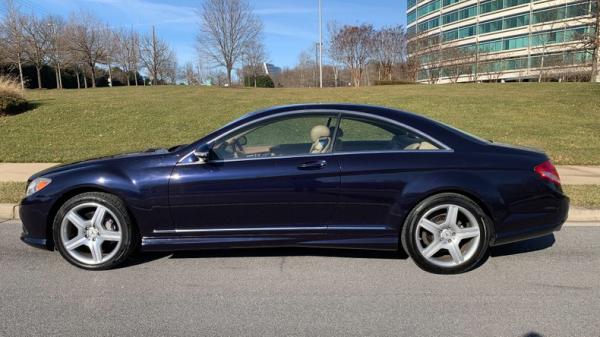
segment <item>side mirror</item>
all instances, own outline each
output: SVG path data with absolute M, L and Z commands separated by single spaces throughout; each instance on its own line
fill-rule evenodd
M 196 158 L 198 162 L 202 163 L 206 163 L 210 161 L 212 150 L 213 149 L 209 146 L 202 146 L 194 151 L 193 154 Z

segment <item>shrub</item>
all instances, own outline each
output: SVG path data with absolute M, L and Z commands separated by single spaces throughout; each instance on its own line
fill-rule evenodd
M 16 113 L 21 112 L 27 109 L 28 104 L 23 95 L 20 85 L 17 81 L 12 78 L 4 76 L 0 76 L 0 114 L 12 114 Z
M 412 84 L 416 84 L 415 82 L 399 80 L 383 80 L 381 81 L 376 81 L 375 80 L 374 85 L 378 86 L 389 85 L 401 85 Z
M 259 75 L 256 77 L 256 81 L 257 87 L 262 88 L 274 88 L 275 86 L 273 80 L 267 75 Z M 254 85 L 254 77 L 250 76 L 245 76 L 244 79 L 244 85 L 247 87 L 253 87 Z

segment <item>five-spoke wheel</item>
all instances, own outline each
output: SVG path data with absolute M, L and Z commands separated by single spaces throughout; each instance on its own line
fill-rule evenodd
M 70 262 L 80 267 L 91 269 L 104 269 L 113 267 L 123 261 L 131 251 L 134 245 L 133 234 L 133 227 L 124 205 L 120 199 L 110 194 L 93 192 L 81 194 L 67 201 L 57 213 L 54 223 L 54 236 L 56 245 L 63 256 Z
M 444 193 L 429 198 L 420 203 L 410 214 L 403 230 L 402 244 L 405 249 L 420 267 L 428 271 L 439 273 L 458 273 L 467 271 L 475 266 L 483 257 L 487 249 L 489 239 L 487 227 L 490 221 L 478 205 L 471 200 L 461 195 L 450 193 Z

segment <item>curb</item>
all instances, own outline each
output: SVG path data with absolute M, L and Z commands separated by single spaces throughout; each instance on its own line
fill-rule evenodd
M 5 219 L 18 220 L 20 219 L 19 214 L 19 205 L 17 204 L 0 204 L 0 219 Z
M 590 209 L 575 207 L 570 207 L 567 222 L 600 222 L 600 209 Z M 19 220 L 19 204 L 0 204 L 0 219 L 6 219 Z
M 600 221 L 600 209 L 590 209 L 575 207 L 570 207 L 567 222 L 595 222 Z

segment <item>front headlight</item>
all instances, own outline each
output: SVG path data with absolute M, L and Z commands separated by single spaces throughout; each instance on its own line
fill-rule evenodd
M 43 189 L 50 184 L 52 180 L 48 178 L 35 178 L 28 186 L 26 192 L 26 197 L 28 197 L 37 192 Z

